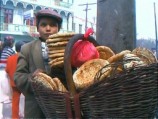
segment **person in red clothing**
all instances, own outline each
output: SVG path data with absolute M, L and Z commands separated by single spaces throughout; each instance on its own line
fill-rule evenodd
M 20 89 L 19 91 L 14 83 L 14 81 L 13 77 L 14 79 L 14 74 L 16 70 L 18 56 L 21 49 L 21 46 L 24 45 L 25 42 L 21 41 L 17 42 L 16 41 L 15 48 L 15 49 L 17 53 L 9 57 L 8 58 L 7 62 L 6 69 L 5 69 L 10 79 L 10 84 L 12 88 L 13 93 L 12 96 L 12 117 L 13 119 L 17 118 L 18 119 L 19 117 L 19 106 L 20 96 L 21 94 Z

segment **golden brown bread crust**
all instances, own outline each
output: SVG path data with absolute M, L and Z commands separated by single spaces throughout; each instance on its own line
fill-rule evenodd
M 47 88 L 49 85 L 49 89 L 50 88 L 53 90 L 57 90 L 63 92 L 67 92 L 67 90 L 64 86 L 59 79 L 60 78 L 54 77 L 56 78 L 52 78 L 46 74 L 42 73 L 38 73 L 35 78 L 39 80 L 42 80 L 42 84 L 43 82 L 46 86 L 47 84 Z
M 121 52 L 114 55 L 108 59 L 107 59 L 109 63 L 113 63 L 118 61 L 123 60 L 124 55 L 128 53 L 132 53 L 131 52 L 130 50 L 125 50 L 121 51 Z
M 56 54 L 49 54 L 48 57 L 51 58 L 55 59 L 56 58 L 60 57 L 64 57 L 64 53 L 58 53 Z
M 37 76 L 40 77 L 41 77 L 51 85 L 54 90 L 57 90 L 57 85 L 53 82 L 51 77 L 44 73 L 38 73 Z
M 62 42 L 50 43 L 52 44 L 47 44 L 48 47 L 53 47 L 66 46 L 68 42 L 69 41 L 60 41 Z
M 147 64 L 155 63 L 158 62 L 156 57 L 152 52 L 151 50 L 150 52 L 150 50 L 146 48 L 145 48 L 140 47 L 136 48 L 131 52 L 136 55 L 143 61 Z
M 65 60 L 64 59 L 64 57 L 60 57 L 58 58 L 52 59 L 49 63 L 49 64 L 53 64 L 57 62 Z
M 77 33 L 71 32 L 73 33 L 58 33 L 51 35 L 50 35 L 48 39 L 51 39 L 59 37 L 64 37 L 62 38 L 67 37 L 69 37 L 67 36 L 71 37 L 75 35 Z
M 79 88 L 79 90 L 87 87 L 93 84 L 94 82 L 94 78 L 97 72 L 104 66 L 110 63 L 106 60 L 100 59 L 93 59 L 91 60 L 90 60 L 86 62 L 82 65 L 81 66 L 81 67 L 77 69 L 73 75 L 73 80 L 75 85 L 78 90 Z M 108 75 L 108 74 L 109 73 L 105 74 Z
M 59 42 L 65 41 L 69 41 L 70 39 L 70 37 L 63 37 L 65 38 L 61 37 L 56 37 L 58 38 L 47 39 L 46 42 L 48 44 Z
M 45 81 L 45 78 L 41 77 L 40 78 L 38 74 L 37 76 L 34 77 L 34 80 L 36 84 L 41 85 L 42 85 L 46 88 L 51 90 L 55 90 L 54 89 L 49 82 Z
M 48 49 L 49 51 L 56 50 L 65 50 L 66 46 L 57 46 L 59 47 L 55 46 L 52 47 L 51 45 L 50 48 L 48 45 Z
M 59 79 L 60 78 L 55 77 L 54 79 L 53 77 L 53 81 L 56 83 L 58 91 L 64 92 L 68 92 L 64 85 L 63 85 Z
M 65 49 L 60 49 L 62 50 L 52 50 L 48 51 L 48 53 L 49 55 L 59 53 L 64 53 L 65 51 Z
M 64 62 L 63 60 L 59 61 L 53 63 L 49 63 L 50 66 L 53 67 L 59 67 L 63 66 Z
M 98 50 L 100 59 L 105 59 L 106 60 L 112 56 L 116 54 L 108 47 L 106 46 L 97 46 L 96 49 Z

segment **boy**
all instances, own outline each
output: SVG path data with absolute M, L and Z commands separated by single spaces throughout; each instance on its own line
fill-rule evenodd
M 17 68 L 14 77 L 15 83 L 19 90 L 24 94 L 25 98 L 25 118 L 45 118 L 45 116 L 41 109 L 40 108 L 34 97 L 30 82 L 29 83 L 29 78 L 30 78 L 40 72 L 46 72 L 48 75 L 50 72 L 50 68 L 48 64 L 48 58 L 47 51 L 47 47 L 45 42 L 47 38 L 51 35 L 56 33 L 60 30 L 62 22 L 62 17 L 54 11 L 49 9 L 44 9 L 46 10 L 40 10 L 36 15 L 36 19 L 37 31 L 38 31 L 40 36 L 38 40 L 35 40 L 29 43 L 28 43 L 22 47 L 20 55 L 19 55 Z

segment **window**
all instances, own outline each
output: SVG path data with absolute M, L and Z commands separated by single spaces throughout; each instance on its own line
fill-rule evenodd
M 83 25 L 79 24 L 79 33 L 82 33 L 82 26 Z
M 4 23 L 13 23 L 13 10 L 11 9 L 4 9 Z
M 33 18 L 29 18 L 31 19 L 24 19 L 24 24 L 27 25 L 33 26 L 37 24 L 35 24 L 35 19 Z
M 75 33 L 76 29 L 75 28 L 76 26 L 75 25 L 77 24 L 73 23 L 72 29 Z

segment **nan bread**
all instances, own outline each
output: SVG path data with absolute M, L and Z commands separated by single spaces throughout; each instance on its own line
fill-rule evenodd
M 121 60 L 123 60 L 124 55 L 132 52 L 129 50 L 124 50 L 122 51 L 121 52 L 116 54 L 117 55 L 114 55 L 108 59 L 108 62 L 111 63 L 117 62 Z
M 136 48 L 131 52 L 136 55 L 143 61 L 147 64 L 156 63 L 157 61 L 157 60 L 156 56 L 152 53 L 153 52 L 149 50 L 149 49 L 141 47 L 137 47 L 139 48 Z
M 63 50 L 54 50 L 48 51 L 48 54 L 53 54 L 60 53 L 64 53 L 65 51 L 65 49 L 61 49 Z
M 97 46 L 96 49 L 98 50 L 100 59 L 102 59 L 106 60 L 110 58 L 112 56 L 116 54 L 111 50 L 112 49 L 106 46 Z
M 48 54 L 48 57 L 51 58 L 56 59 L 54 58 L 64 57 L 64 53 L 58 53 L 54 54 Z
M 63 42 L 59 42 L 48 44 L 46 45 L 49 47 L 55 47 L 66 46 L 68 42 L 69 41 L 61 41 Z
M 123 59 L 124 64 L 123 62 L 124 69 L 127 69 L 137 67 L 144 66 L 147 64 L 143 62 L 145 61 L 140 60 L 142 59 L 140 58 L 136 55 L 131 53 L 128 54 L 126 54 Z
M 37 83 L 41 83 L 44 87 L 48 88 L 54 91 L 57 90 L 55 91 L 67 92 L 67 90 L 61 82 L 57 77 L 53 78 L 52 78 L 46 74 L 44 73 L 39 73 L 34 77 L 34 81 L 35 79 Z
M 104 66 L 110 63 L 106 60 L 100 59 L 93 59 L 91 60 L 90 60 L 86 62 L 82 65 L 81 66 L 81 67 L 77 69 L 73 75 L 73 80 L 75 85 L 78 90 L 79 88 L 79 90 L 87 87 L 93 84 L 94 82 L 94 78 L 97 72 Z M 109 73 L 105 74 L 108 75 L 108 74 Z
M 48 39 L 47 38 L 46 43 L 49 44 L 59 42 L 65 41 L 69 41 L 70 37 L 63 37 L 65 38 L 61 37 L 56 37 L 58 38 Z
M 69 33 L 58 33 L 51 35 L 50 35 L 48 39 L 58 38 L 59 37 L 64 37 L 62 38 L 67 37 L 69 37 L 67 36 L 71 37 L 75 35 L 75 33 L 73 32 Z
M 55 90 L 54 87 L 55 86 L 53 86 L 47 81 L 45 80 L 47 79 L 38 75 L 33 78 L 34 83 L 36 83 L 39 87 L 43 87 L 50 90 Z
M 48 63 L 52 64 L 60 61 L 64 61 L 64 57 L 60 57 L 58 58 L 53 59 Z
M 65 50 L 66 46 L 62 46 L 56 47 L 58 46 L 53 47 L 55 46 L 51 47 L 53 46 L 48 46 L 48 48 L 49 52 L 55 50 Z
M 49 61 L 49 65 L 52 67 L 60 67 L 64 65 L 64 61 L 62 60 L 59 61 L 51 63 Z

